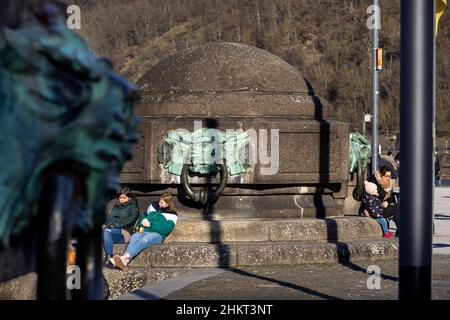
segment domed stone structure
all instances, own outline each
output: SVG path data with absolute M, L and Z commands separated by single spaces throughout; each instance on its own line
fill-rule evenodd
M 293 67 L 278 57 L 266 51 L 247 45 L 236 43 L 210 43 L 183 51 L 161 62 L 139 80 L 141 86 L 158 92 L 165 91 L 201 92 L 210 91 L 222 92 L 239 91 L 291 92 L 308 93 L 309 89 L 300 73 Z
M 143 96 L 143 102 L 137 112 L 145 117 L 150 107 L 152 115 L 163 114 L 185 115 L 244 116 L 290 116 L 333 117 L 333 108 L 323 100 L 315 96 L 311 86 L 298 70 L 280 58 L 266 51 L 248 45 L 233 43 L 211 43 L 182 51 L 162 61 L 151 69 L 137 82 Z M 316 106 L 320 102 L 320 109 Z
M 343 203 L 348 194 L 348 138 L 351 124 L 334 121 L 334 108 L 324 100 L 316 96 L 312 87 L 299 71 L 275 55 L 252 46 L 234 43 L 209 43 L 176 53 L 150 69 L 137 83 L 141 93 L 141 101 L 136 110 L 140 123 L 141 138 L 133 159 L 122 172 L 121 180 L 140 194 L 139 200 L 146 206 L 151 199 L 165 191 L 177 194 L 178 208 L 186 217 L 219 219 L 262 218 L 296 218 L 334 216 L 343 214 Z M 161 146 L 168 131 L 182 128 L 193 133 L 195 121 L 201 121 L 204 127 L 212 122 L 217 130 L 238 129 L 255 132 L 258 136 L 257 142 L 262 142 L 261 137 L 267 134 L 268 146 L 258 145 L 258 151 L 265 148 L 270 151 L 264 159 L 259 152 L 257 161 L 243 174 L 228 177 L 226 187 L 218 199 L 205 207 L 187 198 L 182 191 L 180 177 L 169 173 L 162 163 Z M 262 160 L 275 160 L 278 151 L 278 167 L 270 174 L 264 174 L 263 170 L 274 165 Z M 200 186 L 208 181 L 217 182 L 217 178 L 192 177 L 192 181 Z

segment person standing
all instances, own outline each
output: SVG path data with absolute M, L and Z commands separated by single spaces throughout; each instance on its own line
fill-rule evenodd
M 439 149 L 440 148 L 436 147 L 435 156 L 435 170 L 434 174 L 435 178 L 435 185 L 436 187 L 440 187 L 441 185 L 441 163 L 438 156 Z

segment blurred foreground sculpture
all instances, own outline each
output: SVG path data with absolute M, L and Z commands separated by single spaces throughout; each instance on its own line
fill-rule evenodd
M 55 5 L 45 4 L 34 7 L 26 5 L 25 19 L 5 19 L 5 13 L 10 9 L 6 1 L 1 3 L 0 27 L 0 147 L 0 282 L 34 271 L 38 272 L 38 299 L 99 299 L 102 284 L 101 253 L 101 228 L 105 218 L 104 208 L 108 197 L 115 193 L 120 185 L 117 176 L 126 161 L 131 159 L 133 145 L 137 140 L 136 130 L 137 120 L 132 114 L 136 93 L 134 86 L 113 71 L 111 62 L 96 57 L 89 49 L 85 41 L 66 27 L 66 21 Z M 81 268 L 81 290 L 73 290 L 71 294 L 66 287 L 66 259 L 68 240 L 73 237 L 78 239 L 77 265 Z M 9 5 L 25 8 L 22 1 L 13 1 Z

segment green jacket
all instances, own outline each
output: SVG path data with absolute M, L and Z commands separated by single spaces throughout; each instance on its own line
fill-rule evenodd
M 133 232 L 133 228 L 136 222 L 139 217 L 139 208 L 137 200 L 134 196 L 130 201 L 125 204 L 121 204 L 117 202 L 107 217 L 105 225 L 108 228 L 126 229 L 130 234 Z
M 160 209 L 157 200 L 150 205 L 148 210 L 142 214 L 142 216 L 137 224 L 136 228 L 138 231 L 142 227 L 145 232 L 155 232 L 161 235 L 164 241 L 167 236 L 172 232 L 175 227 L 176 223 L 178 217 L 176 212 L 165 209 Z M 150 223 L 150 227 L 143 227 L 142 222 L 146 218 Z

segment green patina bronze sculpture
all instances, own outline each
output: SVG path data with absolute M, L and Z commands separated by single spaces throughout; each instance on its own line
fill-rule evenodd
M 163 142 L 158 146 L 158 160 L 168 172 L 169 174 L 180 176 L 181 189 L 188 198 L 202 205 L 216 201 L 226 186 L 229 174 L 232 176 L 244 174 L 250 166 L 249 161 L 249 150 L 251 143 L 250 138 L 247 132 L 236 132 L 233 130 L 224 132 L 214 128 L 200 128 L 191 133 L 184 131 L 171 130 L 166 135 Z M 207 176 L 210 180 L 218 173 L 220 174 L 217 188 L 212 188 L 211 182 L 203 189 L 194 191 L 189 181 L 189 175 Z
M 349 136 L 349 173 L 352 174 L 356 172 L 357 178 L 357 183 L 355 188 L 352 193 L 355 200 L 360 201 L 361 199 L 362 193 L 364 190 L 364 180 L 366 179 L 366 175 L 369 161 L 372 151 L 370 142 L 361 134 L 356 132 L 352 132 Z
M 68 29 L 64 17 L 53 4 L 43 4 L 27 22 L 14 29 L 0 23 L 0 153 L 0 252 L 0 282 L 24 272 L 20 267 L 11 267 L 15 260 L 10 258 L 12 252 L 26 251 L 31 254 L 28 264 L 38 271 L 38 298 L 66 298 L 65 278 L 65 256 L 68 237 L 77 237 L 80 241 L 78 263 L 82 270 L 84 282 L 81 292 L 82 298 L 98 298 L 101 251 L 101 227 L 105 219 L 104 208 L 108 196 L 117 191 L 119 184 L 117 176 L 126 161 L 131 158 L 133 145 L 137 140 L 136 129 L 137 121 L 133 114 L 136 92 L 134 86 L 114 72 L 110 61 L 97 58 L 89 49 L 84 39 Z M 64 280 L 64 283 L 49 285 L 48 281 L 56 282 Z M 37 263 L 31 261 L 35 252 Z

